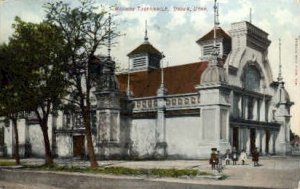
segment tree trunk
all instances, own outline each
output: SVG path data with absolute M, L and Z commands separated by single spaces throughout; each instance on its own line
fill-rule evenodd
M 20 165 L 20 161 L 19 148 L 19 138 L 17 124 L 17 117 L 16 119 L 15 117 L 11 119 L 13 123 L 13 127 L 15 135 L 15 146 L 14 155 L 16 162 L 17 165 Z
M 52 165 L 53 163 L 53 159 L 50 146 L 49 138 L 48 133 L 48 129 L 47 120 L 43 120 L 41 124 L 40 122 L 41 129 L 43 134 L 44 141 L 45 153 L 45 165 Z
M 83 121 L 85 129 L 85 131 L 87 142 L 88 153 L 90 162 L 90 166 L 93 168 L 98 166 L 98 165 L 95 154 L 92 138 L 90 123 L 90 119 L 89 110 L 86 110 L 86 108 L 83 112 Z

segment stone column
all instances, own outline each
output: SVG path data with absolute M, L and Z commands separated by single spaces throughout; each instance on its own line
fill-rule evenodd
M 274 154 L 274 132 L 272 131 L 270 131 L 269 146 L 269 152 L 270 154 Z
M 165 98 L 167 91 L 165 88 L 163 82 L 157 92 L 157 120 L 155 134 L 156 139 L 155 154 L 155 158 L 159 159 L 166 158 L 167 154 L 166 132 L 165 117 L 166 100 Z
M 158 142 L 164 142 L 166 141 L 165 124 L 165 111 L 163 110 L 158 110 L 157 115 L 157 123 L 156 134 L 156 138 Z
M 262 140 L 262 154 L 264 155 L 266 152 L 266 133 L 264 129 L 261 130 Z
M 245 137 L 244 139 L 245 133 L 244 135 L 245 129 L 240 127 L 239 130 L 239 149 L 235 149 L 239 151 L 244 148 L 245 144 Z
M 261 148 L 261 133 L 259 129 L 256 129 L 256 138 L 255 142 L 257 149 L 258 147 L 260 152 Z
M 265 100 L 264 98 L 261 102 L 260 111 L 260 121 L 265 121 L 265 110 L 266 112 L 265 105 Z
M 254 105 L 253 106 L 253 120 L 257 120 L 258 117 L 257 112 L 258 103 L 257 99 L 254 98 L 253 101 Z
M 246 153 L 249 154 L 251 153 L 250 148 L 250 129 L 248 128 L 246 128 L 246 136 L 247 140 L 246 145 Z
M 242 100 L 243 100 L 242 96 L 238 96 L 238 102 L 239 116 L 237 117 L 242 118 L 243 117 L 242 112 L 243 112 L 242 107 L 243 109 L 242 104 Z
M 248 98 L 246 97 L 244 97 L 244 117 L 247 121 L 248 117 Z

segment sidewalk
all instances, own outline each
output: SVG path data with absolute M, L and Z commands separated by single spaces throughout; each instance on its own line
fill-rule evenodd
M 205 184 L 219 185 L 238 186 L 265 187 L 268 188 L 297 188 L 300 180 L 300 157 L 261 157 L 259 163 L 262 165 L 258 167 L 254 167 L 250 159 L 245 165 L 235 165 L 237 166 L 230 165 L 226 166 L 222 172 L 230 177 L 224 180 L 219 180 L 199 178 L 150 178 L 148 179 L 159 181 L 184 183 Z M 140 168 L 150 169 L 151 168 L 165 168 L 188 169 L 198 169 L 203 171 L 215 173 L 210 168 L 207 160 L 166 160 L 164 161 L 99 161 L 99 166 L 113 166 L 117 167 Z M 79 166 L 89 166 L 89 162 L 71 159 L 56 159 L 55 162 L 60 165 Z M 42 159 L 22 159 L 22 164 L 34 164 L 36 165 L 43 164 L 44 160 Z

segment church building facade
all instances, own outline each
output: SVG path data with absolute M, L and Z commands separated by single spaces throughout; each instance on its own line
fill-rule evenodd
M 293 105 L 285 88 L 280 68 L 277 81 L 273 81 L 271 66 L 275 67 L 275 63 L 270 63 L 268 59 L 268 48 L 271 42 L 266 32 L 247 21 L 232 23 L 229 33 L 218 27 L 212 30 L 196 41 L 201 49 L 201 61 L 182 65 L 166 67 L 161 66 L 165 56 L 150 43 L 146 32 L 144 42 L 128 54 L 130 64 L 128 73 L 115 74 L 115 64 L 110 58 L 100 57 L 96 59 L 103 66 L 96 75 L 98 81 L 91 99 L 93 103 L 91 114 L 91 124 L 94 144 L 97 156 L 102 159 L 128 158 L 135 159 L 193 159 L 208 158 L 212 148 L 217 148 L 222 152 L 235 148 L 239 151 L 244 150 L 249 154 L 256 146 L 262 154 L 285 154 L 289 153 L 290 107 Z M 84 130 L 80 115 L 73 111 L 59 111 L 58 115 L 49 117 L 49 135 L 52 149 L 58 157 L 71 157 L 78 156 L 82 157 L 87 154 Z M 41 132 L 37 122 L 29 116 L 19 120 L 20 147 L 22 156 L 43 156 L 43 142 Z M 13 154 L 14 135 L 11 123 L 2 121 L 2 125 L 7 156 Z

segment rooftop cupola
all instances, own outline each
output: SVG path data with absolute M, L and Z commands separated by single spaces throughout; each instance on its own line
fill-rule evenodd
M 162 53 L 153 46 L 149 41 L 147 29 L 147 20 L 145 23 L 145 31 L 144 42 L 136 48 L 130 52 L 127 56 L 129 57 L 130 65 L 129 69 L 131 70 L 129 71 L 143 71 L 153 69 L 159 69 L 160 67 L 160 61 L 162 58 Z
M 231 49 L 231 37 L 220 27 L 216 27 L 216 39 L 214 39 L 214 28 L 202 37 L 195 42 L 200 46 L 201 50 L 201 59 L 204 60 L 209 60 L 210 57 L 212 53 L 214 46 L 214 42 L 215 40 L 217 51 L 218 49 L 218 57 L 221 58 L 226 58 L 229 53 L 230 53 Z

